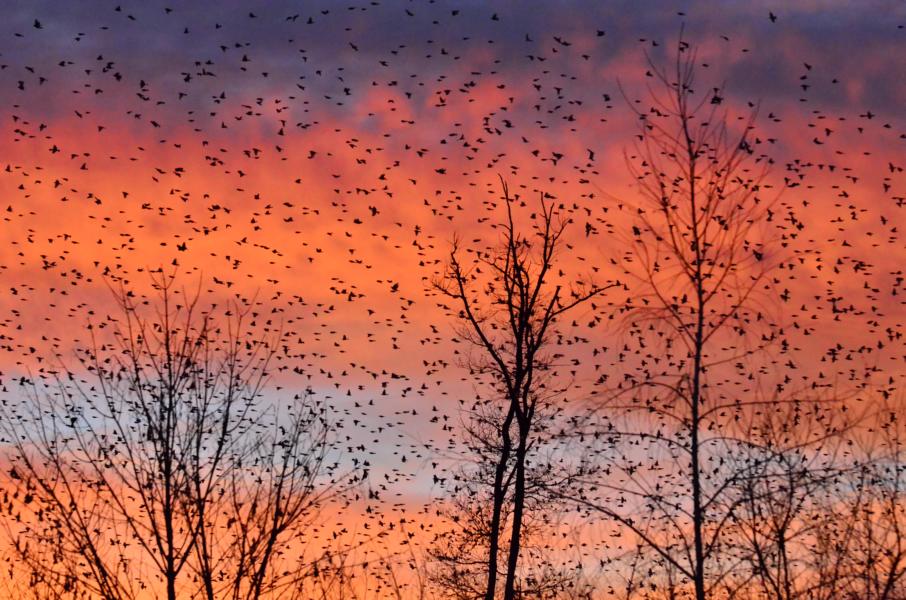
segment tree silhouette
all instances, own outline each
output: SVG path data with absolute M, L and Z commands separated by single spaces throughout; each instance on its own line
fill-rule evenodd
M 877 400 L 877 409 L 847 440 L 848 457 L 841 466 L 841 476 L 835 479 L 829 492 L 815 496 L 809 516 L 814 523 L 808 546 L 800 554 L 802 577 L 793 591 L 801 598 L 829 599 L 834 598 L 881 600 L 893 600 L 906 596 L 906 462 L 904 456 L 906 433 L 902 420 L 904 404 L 902 397 Z
M 541 196 L 531 234 L 521 233 L 514 220 L 512 199 L 505 182 L 501 182 L 506 219 L 499 225 L 503 233 L 497 246 L 486 250 L 475 250 L 474 265 L 464 264 L 459 241 L 455 239 L 445 274 L 435 282 L 434 289 L 453 301 L 462 325 L 457 336 L 476 350 L 465 361 L 472 376 L 490 376 L 493 397 L 478 400 L 471 410 L 465 427 L 470 451 L 477 456 L 477 470 L 459 475 L 466 491 L 455 517 L 462 527 L 458 545 L 445 538 L 437 557 L 453 565 L 449 585 L 459 587 L 463 597 L 494 599 L 498 593 L 499 553 L 506 552 L 502 597 L 507 600 L 528 595 L 547 597 L 565 584 L 555 573 L 538 574 L 518 582 L 520 556 L 525 544 L 527 509 L 549 488 L 561 488 L 573 474 L 555 472 L 549 462 L 532 465 L 532 457 L 550 438 L 546 436 L 559 410 L 555 402 L 563 387 L 554 380 L 555 358 L 549 348 L 556 339 L 558 318 L 611 288 L 584 281 L 565 291 L 553 272 L 568 221 L 562 218 L 556 206 Z M 490 487 L 489 505 L 478 501 L 477 488 Z M 485 580 L 470 584 L 468 574 L 474 579 L 476 570 Z M 475 560 L 476 551 L 485 555 Z
M 762 393 L 760 371 L 750 362 L 765 347 L 777 341 L 780 328 L 770 319 L 771 282 L 766 276 L 776 259 L 774 248 L 766 244 L 764 227 L 773 194 L 765 180 L 771 159 L 757 153 L 753 136 L 754 109 L 732 120 L 721 88 L 696 88 L 696 52 L 680 35 L 673 65 L 664 69 L 648 56 L 649 96 L 645 104 L 628 101 L 639 121 L 638 141 L 625 160 L 639 187 L 640 197 L 627 250 L 627 273 L 635 282 L 625 322 L 629 336 L 639 345 L 639 359 L 602 410 L 605 414 L 604 449 L 613 476 L 578 501 L 587 510 L 610 517 L 634 533 L 655 567 L 665 574 L 667 587 L 679 591 L 689 581 L 696 600 L 703 600 L 720 586 L 738 560 L 727 551 L 725 537 L 740 503 L 736 487 L 756 465 L 733 462 L 738 452 L 759 464 L 771 458 L 766 454 L 756 459 L 750 445 L 758 443 L 750 434 L 766 407 L 803 403 L 802 411 L 822 405 L 826 399 L 811 398 L 783 383 Z
M 64 365 L 21 383 L 22 404 L 3 408 L 6 440 L 12 447 L 10 476 L 16 491 L 9 507 L 17 521 L 8 527 L 17 559 L 30 573 L 31 587 L 73 598 L 86 594 L 115 600 L 147 596 L 255 599 L 292 594 L 305 543 L 305 527 L 317 519 L 321 508 L 350 486 L 335 460 L 328 410 L 304 390 L 288 401 L 269 396 L 267 385 L 284 335 L 277 325 L 261 326 L 254 302 L 236 300 L 223 309 L 202 306 L 202 293 L 177 289 L 175 276 L 159 273 L 151 277 L 155 295 L 149 300 L 120 285 L 114 292 L 119 313 L 88 326 L 91 341 L 76 348 L 77 366 Z

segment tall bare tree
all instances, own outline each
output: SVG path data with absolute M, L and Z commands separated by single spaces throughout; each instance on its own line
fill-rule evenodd
M 774 260 L 773 248 L 764 244 L 761 230 L 770 204 L 764 183 L 770 160 L 757 154 L 752 134 L 754 110 L 733 119 L 721 87 L 696 87 L 696 52 L 680 35 L 674 62 L 666 68 L 648 57 L 648 100 L 628 101 L 639 120 L 638 142 L 625 158 L 640 194 L 628 248 L 627 272 L 636 281 L 626 320 L 628 334 L 639 347 L 636 364 L 627 353 L 630 370 L 607 408 L 609 422 L 604 432 L 611 459 L 611 475 L 595 492 L 579 499 L 592 512 L 609 516 L 628 528 L 652 554 L 652 563 L 669 576 L 672 589 L 682 589 L 682 579 L 690 585 L 696 600 L 704 600 L 732 567 L 732 560 L 723 552 L 722 535 L 737 504 L 726 499 L 737 480 L 724 458 L 748 442 L 742 425 L 764 408 L 796 394 L 782 386 L 756 397 L 760 381 L 750 358 L 776 339 L 777 331 L 768 317 L 769 282 L 765 276 Z
M 453 575 L 466 597 L 493 599 L 499 592 L 499 554 L 506 552 L 502 591 L 504 600 L 523 597 L 529 587 L 538 598 L 558 586 L 557 577 L 537 576 L 519 582 L 519 562 L 525 548 L 526 525 L 532 500 L 553 483 L 540 484 L 540 480 L 553 476 L 549 463 L 532 463 L 532 454 L 539 451 L 557 408 L 554 400 L 562 390 L 552 376 L 556 361 L 549 347 L 556 340 L 558 319 L 610 288 L 583 281 L 567 290 L 558 284 L 554 268 L 568 221 L 561 216 L 556 204 L 541 198 L 530 235 L 520 232 L 513 215 L 514 201 L 505 182 L 501 182 L 506 219 L 500 224 L 501 241 L 489 250 L 474 249 L 474 264 L 464 263 L 458 238 L 454 241 L 445 273 L 434 283 L 434 289 L 453 301 L 462 325 L 457 336 L 473 348 L 465 362 L 472 376 L 490 376 L 493 395 L 474 404 L 465 427 L 469 448 L 478 458 L 477 470 L 459 475 L 468 495 L 459 512 L 462 519 L 462 547 L 452 546 L 438 555 L 454 565 Z M 469 586 L 456 568 L 477 568 L 485 577 L 479 584 Z M 488 504 L 476 503 L 476 488 L 485 485 L 490 488 Z M 486 554 L 482 559 L 469 563 L 476 550 Z
M 9 482 L 16 490 L 7 507 L 16 520 L 8 526 L 17 558 L 30 574 L 33 589 L 54 590 L 61 597 L 97 596 L 112 599 L 128 599 L 148 596 L 253 599 L 278 596 L 290 587 L 303 550 L 305 527 L 318 517 L 321 507 L 349 486 L 332 453 L 333 434 L 327 408 L 304 389 L 287 401 L 268 393 L 268 382 L 284 342 L 280 326 L 263 324 L 253 301 L 234 301 L 224 308 L 204 307 L 200 284 L 195 292 L 177 288 L 175 276 L 161 273 L 151 277 L 155 295 L 147 299 L 122 286 L 113 289 L 119 312 L 87 327 L 91 340 L 76 346 L 74 367 L 60 357 L 58 367 L 21 380 L 22 402 L 3 407 L 4 441 L 11 446 Z

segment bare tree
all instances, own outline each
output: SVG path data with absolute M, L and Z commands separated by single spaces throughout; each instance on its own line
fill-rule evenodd
M 850 456 L 843 476 L 839 478 L 831 493 L 821 496 L 816 503 L 813 520 L 817 523 L 811 543 L 803 558 L 808 573 L 812 575 L 808 585 L 798 587 L 799 597 L 823 600 L 833 598 L 880 600 L 898 600 L 906 596 L 906 476 L 904 457 L 906 433 L 902 420 L 903 400 L 878 400 L 880 408 L 857 434 L 850 438 Z
M 759 234 L 771 201 L 764 198 L 768 158 L 756 155 L 752 133 L 754 110 L 732 122 L 722 88 L 698 89 L 695 82 L 696 52 L 680 37 L 674 63 L 665 69 L 648 57 L 648 75 L 653 79 L 647 102 L 629 102 L 640 122 L 638 142 L 625 159 L 638 184 L 641 197 L 629 242 L 627 273 L 637 281 L 626 319 L 628 334 L 639 345 L 638 360 L 608 403 L 604 444 L 609 446 L 611 476 L 593 493 L 580 498 L 580 504 L 593 513 L 605 514 L 628 528 L 653 555 L 650 562 L 667 575 L 673 590 L 684 580 L 691 585 L 696 600 L 703 600 L 733 567 L 734 559 L 724 552 L 722 533 L 731 520 L 736 503 L 726 499 L 740 475 L 726 468 L 725 458 L 749 443 L 741 424 L 763 409 L 794 395 L 782 386 L 759 397 L 755 393 L 759 384 L 751 358 L 766 345 L 776 340 L 777 331 L 768 317 L 767 294 L 771 288 L 765 276 L 774 258 Z
M 499 244 L 491 249 L 475 250 L 474 265 L 464 264 L 459 241 L 455 239 L 445 274 L 435 282 L 434 289 L 454 302 L 463 325 L 457 335 L 478 352 L 469 354 L 466 365 L 473 376 L 490 376 L 493 397 L 475 401 L 465 427 L 469 450 L 477 457 L 478 469 L 459 474 L 466 497 L 460 506 L 461 532 L 458 545 L 449 546 L 436 556 L 452 565 L 452 584 L 460 587 L 463 598 L 493 599 L 498 593 L 499 554 L 506 552 L 502 597 L 506 600 L 524 596 L 529 586 L 536 597 L 545 597 L 545 589 L 559 586 L 548 576 L 526 577 L 519 581 L 519 561 L 526 547 L 526 527 L 533 522 L 532 505 L 546 487 L 557 487 L 552 481 L 541 486 L 540 481 L 551 476 L 550 464 L 532 464 L 532 457 L 543 447 L 544 434 L 558 409 L 553 400 L 561 391 L 552 377 L 555 358 L 548 348 L 557 337 L 557 319 L 602 293 L 608 287 L 582 282 L 567 291 L 557 284 L 553 270 L 568 221 L 562 218 L 555 204 L 547 202 L 542 194 L 531 235 L 520 233 L 514 220 L 513 203 L 506 182 L 502 182 L 506 215 Z M 486 505 L 477 491 L 485 486 L 490 489 Z M 484 575 L 484 581 L 467 583 L 475 571 Z
M 673 65 L 662 69 L 649 56 L 647 73 L 653 80 L 647 103 L 630 103 L 640 122 L 638 141 L 626 160 L 642 194 L 632 229 L 627 271 L 638 283 L 626 317 L 627 333 L 639 347 L 627 374 L 603 409 L 598 431 L 608 476 L 582 488 L 575 502 L 593 515 L 605 515 L 631 532 L 637 546 L 627 581 L 627 595 L 649 597 L 749 597 L 798 598 L 817 569 L 806 565 L 823 527 L 831 523 L 830 512 L 820 510 L 819 500 L 844 501 L 839 482 L 849 467 L 842 460 L 843 436 L 859 419 L 844 411 L 855 394 L 823 384 L 794 388 L 789 373 L 774 375 L 773 365 L 795 368 L 782 327 L 769 316 L 776 293 L 768 273 L 779 257 L 766 229 L 773 195 L 766 181 L 771 159 L 756 152 L 754 107 L 735 118 L 721 87 L 696 88 L 696 52 L 680 36 Z
M 906 545 L 904 539 L 902 428 L 898 421 L 897 403 L 879 399 L 872 403 L 882 407 L 856 422 L 844 423 L 839 436 L 827 437 L 819 444 L 808 442 L 817 429 L 807 414 L 796 415 L 784 410 L 764 419 L 771 424 L 755 435 L 766 442 L 753 451 L 760 455 L 757 460 L 749 459 L 737 490 L 741 500 L 729 531 L 741 560 L 732 594 L 739 599 L 769 597 L 784 600 L 830 600 L 834 598 L 894 599 L 902 597 L 906 587 Z M 788 443 L 791 436 L 799 441 L 799 446 Z
M 828 403 L 814 402 L 781 403 L 752 417 L 745 438 L 748 443 L 738 447 L 734 455 L 728 457 L 728 472 L 734 473 L 734 482 L 725 495 L 721 509 L 729 513 L 726 549 L 737 560 L 735 572 L 726 578 L 723 587 L 728 597 L 745 598 L 768 597 L 786 600 L 811 597 L 815 571 L 808 563 L 820 530 L 828 525 L 828 514 L 821 508 L 827 500 L 835 497 L 847 473 L 847 436 L 854 422 L 848 411 L 829 409 Z
M 327 408 L 304 390 L 287 401 L 267 393 L 267 384 L 283 346 L 283 330 L 257 313 L 255 301 L 238 300 L 223 309 L 204 307 L 200 288 L 192 293 L 177 288 L 175 276 L 159 273 L 151 278 L 156 297 L 142 298 L 121 285 L 114 290 L 119 313 L 87 326 L 91 340 L 76 347 L 77 366 L 67 366 L 60 356 L 59 367 L 21 380 L 22 403 L 3 406 L 4 441 L 11 446 L 9 478 L 16 492 L 9 507 L 16 520 L 7 526 L 17 558 L 29 572 L 35 587 L 57 591 L 60 597 L 78 598 L 85 594 L 113 599 L 130 599 L 152 594 L 173 600 L 180 597 L 254 599 L 279 596 L 305 548 L 305 527 L 317 518 L 321 507 L 349 486 L 332 453 L 332 432 Z
M 705 600 L 707 590 L 705 563 L 718 546 L 719 525 L 710 533 L 705 530 L 712 521 L 707 513 L 725 486 L 716 484 L 711 492 L 702 470 L 712 441 L 702 438 L 707 431 L 721 430 L 715 418 L 738 409 L 739 401 L 710 396 L 705 377 L 712 365 L 707 362 L 710 346 L 724 329 L 733 328 L 742 333 L 763 315 L 751 308 L 750 299 L 764 276 L 763 249 L 749 244 L 765 209 L 759 196 L 764 167 L 751 171 L 747 163 L 752 153 L 749 138 L 753 113 L 734 136 L 721 109 L 723 92 L 717 88 L 695 95 L 695 52 L 680 39 L 673 73 L 649 64 L 666 94 L 653 96 L 649 112 L 639 114 L 642 124 L 642 141 L 638 148 L 639 163 L 628 162 L 650 207 L 639 212 L 638 242 L 635 246 L 639 272 L 650 293 L 638 316 L 637 326 L 652 318 L 666 325 L 680 345 L 681 358 L 675 364 L 681 374 L 675 383 L 666 382 L 657 372 L 646 373 L 646 382 L 668 390 L 669 403 L 679 402 L 682 413 L 676 417 L 682 433 L 677 442 L 688 459 L 691 536 L 680 533 L 691 562 L 678 568 L 692 579 L 697 600 Z M 743 349 L 719 361 L 740 360 L 747 352 Z M 670 419 L 672 407 L 657 412 Z

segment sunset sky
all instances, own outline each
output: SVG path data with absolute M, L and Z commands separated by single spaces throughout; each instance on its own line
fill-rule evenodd
M 278 385 L 307 386 L 334 404 L 345 429 L 374 454 L 373 487 L 384 489 L 385 513 L 418 514 L 444 493 L 434 479 L 456 455 L 446 423 L 457 428 L 459 402 L 477 391 L 458 364 L 452 318 L 430 286 L 443 268 L 455 233 L 469 247 L 482 248 L 497 241 L 501 177 L 531 210 L 540 192 L 548 194 L 573 218 L 561 276 L 627 283 L 563 327 L 590 340 L 573 351 L 576 400 L 592 398 L 600 374 L 628 369 L 618 354 L 626 339 L 613 315 L 634 293 L 621 268 L 638 193 L 625 167 L 638 125 L 630 107 L 651 83 L 645 54 L 658 65 L 669 59 L 679 34 L 697 47 L 701 89 L 719 88 L 732 120 L 756 106 L 757 152 L 774 160 L 766 181 L 775 204 L 766 231 L 776 295 L 767 301 L 784 325 L 791 347 L 768 358 L 799 384 L 872 381 L 871 395 L 900 388 L 904 374 L 906 164 L 906 4 L 895 0 L 770 2 L 509 1 L 215 2 L 13 0 L 5 4 L 0 22 L 0 279 L 0 370 L 4 395 L 16 394 L 15 377 L 40 370 L 54 351 L 68 358 L 91 320 L 100 321 L 114 309 L 105 280 L 147 290 L 147 269 L 177 269 L 187 286 L 201 277 L 212 301 L 253 296 L 294 334 L 293 354 L 305 375 L 275 374 Z M 376 519 L 366 514 L 339 515 L 339 522 L 357 524 Z

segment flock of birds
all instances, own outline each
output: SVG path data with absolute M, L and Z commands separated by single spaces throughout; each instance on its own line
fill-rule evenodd
M 767 219 L 777 233 L 780 265 L 773 273 L 790 353 L 779 358 L 797 379 L 848 379 L 868 373 L 895 394 L 904 374 L 904 243 L 899 230 L 906 200 L 906 120 L 902 114 L 905 20 L 863 19 L 856 24 L 881 41 L 844 49 L 805 14 L 755 11 L 739 21 L 690 5 L 681 13 L 654 5 L 622 14 L 618 5 L 550 4 L 529 15 L 514 5 L 449 2 L 274 3 L 206 9 L 201 5 L 97 2 L 64 4 L 23 2 L 7 9 L 0 31 L 1 209 L 0 355 L 4 394 L 14 393 L 10 380 L 27 368 L 40 371 L 47 355 L 77 346 L 88 320 L 114 311 L 104 279 L 147 290 L 147 271 L 161 267 L 204 281 L 211 300 L 253 296 L 292 332 L 295 373 L 275 375 L 281 385 L 309 385 L 337 409 L 348 455 L 369 457 L 370 508 L 339 526 L 371 532 L 404 527 L 418 544 L 430 541 L 435 499 L 444 497 L 455 455 L 460 405 L 476 391 L 456 360 L 452 317 L 432 294 L 430 283 L 443 269 L 454 233 L 466 247 L 485 248 L 499 239 L 493 227 L 502 217 L 498 177 L 505 178 L 529 212 L 540 193 L 560 205 L 573 222 L 560 264 L 562 278 L 616 278 L 622 232 L 630 225 L 636 196 L 623 161 L 637 128 L 628 105 L 645 95 L 647 53 L 656 61 L 668 59 L 681 23 L 698 47 L 701 79 L 727 80 L 728 105 L 759 104 L 758 137 L 775 162 L 770 178 L 780 198 Z M 568 349 L 578 396 L 593 394 L 603 372 L 620 372 L 633 349 L 605 324 L 633 292 L 630 286 L 563 328 L 587 342 Z M 837 60 L 850 50 L 867 63 L 864 68 Z

